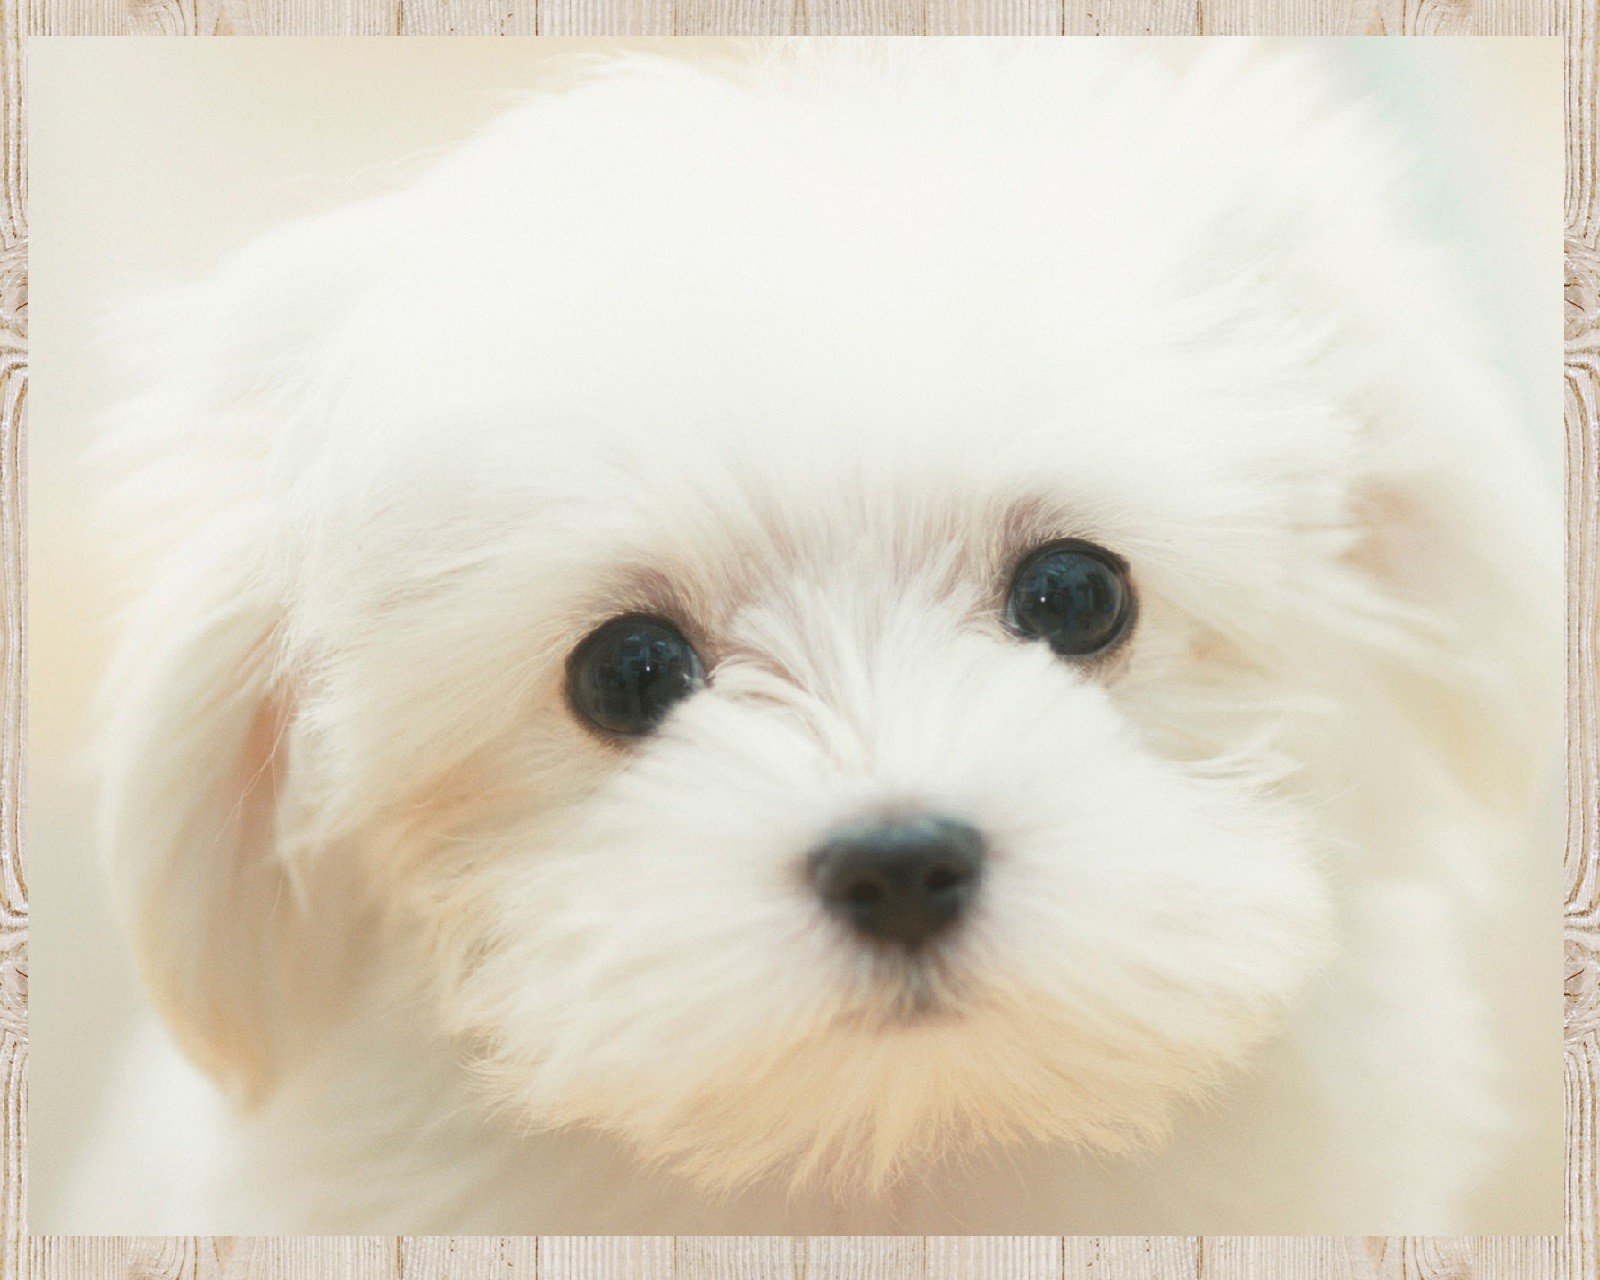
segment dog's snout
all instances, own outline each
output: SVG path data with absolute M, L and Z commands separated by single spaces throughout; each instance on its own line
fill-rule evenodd
M 958 921 L 973 898 L 983 870 L 983 839 L 976 827 L 952 818 L 924 816 L 890 823 L 840 829 L 813 852 L 810 864 L 813 885 L 828 910 L 860 933 L 874 939 L 914 949 Z

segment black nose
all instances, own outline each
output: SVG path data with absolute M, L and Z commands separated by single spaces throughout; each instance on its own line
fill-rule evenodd
M 925 816 L 891 823 L 840 829 L 812 853 L 810 865 L 814 887 L 830 912 L 870 938 L 914 948 L 957 922 L 973 898 L 982 871 L 983 841 L 979 832 L 968 824 L 948 818 Z

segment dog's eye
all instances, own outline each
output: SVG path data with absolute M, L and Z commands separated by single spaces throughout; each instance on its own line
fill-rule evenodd
M 1006 622 L 1018 634 L 1047 642 L 1055 653 L 1065 656 L 1091 656 L 1109 649 L 1126 633 L 1133 617 L 1133 596 L 1125 564 L 1111 553 L 1084 541 L 1053 543 L 1032 553 L 1023 561 L 1013 580 L 1006 609 Z
M 574 651 L 569 662 L 568 697 L 575 711 L 594 725 L 613 734 L 636 735 L 654 730 L 672 706 L 705 683 L 703 668 L 693 648 L 677 629 L 664 620 L 642 616 L 624 616 L 609 621 L 590 634 Z

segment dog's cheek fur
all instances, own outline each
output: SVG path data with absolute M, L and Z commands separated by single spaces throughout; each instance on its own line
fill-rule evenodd
M 444 1009 L 483 1050 L 489 1086 L 535 1126 L 579 1121 L 622 1133 L 654 1157 L 725 1191 L 766 1173 L 844 1188 L 887 1183 L 908 1165 L 989 1140 L 1048 1135 L 1111 1151 L 1158 1138 L 1178 1100 L 1207 1088 L 1266 1034 L 1323 951 L 1327 893 L 1295 816 L 1245 783 L 1220 784 L 1148 755 L 1102 690 L 1037 647 L 962 630 L 913 594 L 901 616 L 849 650 L 880 603 L 845 599 L 789 620 L 785 671 L 803 673 L 807 650 L 858 696 L 833 707 L 757 666 L 731 666 L 562 820 L 503 831 L 477 885 L 481 930 Z M 804 854 L 836 821 L 907 807 L 959 814 L 985 831 L 993 850 L 977 912 L 950 948 L 916 972 L 852 938 L 824 914 L 805 881 Z

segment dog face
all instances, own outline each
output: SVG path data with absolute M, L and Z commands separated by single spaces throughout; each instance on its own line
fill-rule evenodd
M 1269 71 L 1166 84 L 1110 56 L 989 49 L 971 53 L 774 51 L 752 64 L 710 71 L 633 58 L 521 110 L 409 191 L 286 232 L 172 303 L 163 324 L 204 352 L 129 407 L 152 463 L 132 487 L 180 514 L 155 537 L 160 566 L 116 678 L 109 760 L 110 834 L 154 989 L 195 1050 L 219 1072 L 267 1089 L 300 991 L 354 969 L 329 879 L 353 880 L 387 936 L 419 942 L 439 1026 L 529 1124 L 591 1124 L 724 1189 L 762 1175 L 878 1185 L 951 1147 L 1032 1135 L 1116 1151 L 1161 1133 L 1175 1104 L 1247 1058 L 1329 951 L 1341 851 L 1320 810 L 1353 741 L 1472 765 L 1423 742 L 1429 707 L 1488 724 L 1486 681 L 1455 679 L 1450 583 L 1499 570 L 1501 544 L 1452 525 L 1481 449 L 1453 476 L 1436 468 L 1389 360 L 1411 257 L 1366 195 L 1372 154 Z M 1403 685 L 1417 707 L 1335 722 Z M 204 972 L 162 938 L 206 937 Z M 288 880 L 302 887 L 292 926 L 271 908 Z

